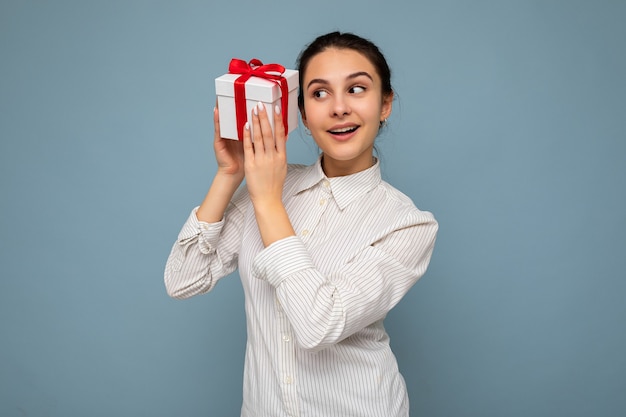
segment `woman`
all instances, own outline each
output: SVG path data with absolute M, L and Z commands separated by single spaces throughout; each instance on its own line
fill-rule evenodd
M 381 180 L 379 164 L 373 153 L 375 138 L 391 113 L 393 97 L 389 68 L 378 48 L 371 42 L 352 34 L 333 32 L 319 37 L 299 55 L 300 87 L 299 104 L 302 120 L 322 153 L 312 166 L 288 165 L 285 148 L 286 137 L 278 109 L 266 109 L 260 104 L 251 115 L 254 139 L 247 125 L 242 142 L 219 138 L 218 109 L 214 113 L 217 172 L 202 204 L 191 213 L 171 251 L 165 270 L 166 291 L 174 298 L 186 298 L 212 290 L 219 279 L 239 268 L 245 295 L 248 340 L 246 351 L 242 416 L 408 416 L 408 401 L 404 379 L 400 375 L 382 320 L 424 273 L 431 257 L 438 226 L 431 213 L 418 210 L 407 196 Z M 273 117 L 276 130 L 273 135 L 268 117 Z M 245 176 L 246 186 L 240 187 Z

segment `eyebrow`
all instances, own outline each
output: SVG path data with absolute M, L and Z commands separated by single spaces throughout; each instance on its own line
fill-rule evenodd
M 346 77 L 347 80 L 349 80 L 360 77 L 361 76 L 365 76 L 371 80 L 373 82 L 373 78 L 368 72 L 364 71 L 360 71 L 351 74 Z M 318 78 L 316 79 L 312 79 L 307 85 L 307 90 L 312 84 L 316 84 L 328 85 L 329 83 L 327 80 Z

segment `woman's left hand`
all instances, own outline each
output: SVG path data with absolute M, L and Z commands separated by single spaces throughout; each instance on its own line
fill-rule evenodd
M 255 206 L 282 204 L 282 193 L 287 171 L 286 142 L 286 135 L 281 115 L 278 109 L 266 109 L 264 103 L 259 103 L 251 115 L 253 139 L 251 133 L 250 124 L 247 124 L 243 134 L 244 161 L 246 184 L 252 201 Z M 274 128 L 273 132 L 268 118 L 273 116 Z

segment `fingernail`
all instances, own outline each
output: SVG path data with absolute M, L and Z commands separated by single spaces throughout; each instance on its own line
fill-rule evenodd
M 254 106 L 253 111 L 254 115 L 257 115 L 258 117 L 258 106 Z
M 264 108 L 264 104 L 262 102 L 258 102 L 258 108 L 261 112 Z
M 246 122 L 244 125 L 245 130 L 249 130 L 249 122 Z
M 278 114 L 276 115 L 280 114 L 280 108 L 277 104 L 274 109 L 276 114 Z

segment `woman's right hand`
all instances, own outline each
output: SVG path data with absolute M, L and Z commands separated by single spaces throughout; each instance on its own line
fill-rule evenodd
M 206 196 L 196 212 L 197 219 L 204 222 L 211 223 L 219 222 L 224 216 L 225 211 L 235 192 L 243 180 L 245 175 L 244 168 L 244 160 L 243 141 L 222 138 L 220 134 L 219 115 L 217 104 L 214 111 L 214 150 L 218 168 L 217 172 Z
M 219 114 L 219 110 L 216 104 L 214 111 L 214 150 L 218 168 L 218 175 L 225 175 L 237 180 L 242 181 L 244 177 L 244 159 L 243 142 L 238 140 L 234 140 L 222 138 L 220 134 Z

